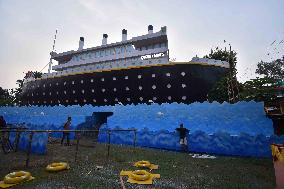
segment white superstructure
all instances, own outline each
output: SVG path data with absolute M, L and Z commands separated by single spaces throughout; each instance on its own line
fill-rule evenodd
M 122 32 L 122 41 L 108 44 L 107 41 L 108 35 L 103 33 L 102 45 L 100 46 L 84 49 L 84 38 L 80 37 L 78 50 L 73 50 L 61 53 L 51 52 L 51 59 L 58 61 L 58 65 L 52 66 L 52 68 L 55 72 L 43 74 L 42 78 L 56 77 L 61 76 L 85 72 L 92 72 L 100 70 L 107 70 L 125 68 L 140 66 L 163 64 L 169 64 L 169 52 L 166 26 L 162 27 L 158 32 L 153 33 L 153 26 L 149 25 L 147 34 L 129 39 L 127 41 L 127 30 L 123 29 Z M 194 57 L 189 63 L 195 64 L 193 63 L 211 64 L 219 66 L 227 67 L 229 66 L 227 62 L 218 60 Z M 34 80 L 35 79 L 30 78 L 25 81 Z

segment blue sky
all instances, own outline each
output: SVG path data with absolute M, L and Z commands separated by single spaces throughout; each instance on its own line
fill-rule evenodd
M 209 53 L 211 48 L 218 46 L 223 47 L 230 43 L 232 47 L 238 54 L 238 78 L 242 81 L 255 77 L 254 71 L 257 63 L 261 60 L 267 61 L 282 57 L 284 53 L 284 43 L 278 44 L 284 37 L 284 0 L 278 0 L 170 0 L 72 0 L 51 0 L 47 1 L 39 0 L 0 0 L 0 86 L 4 88 L 16 87 L 15 81 L 22 78 L 28 70 L 39 71 L 49 62 L 49 53 L 52 49 L 53 37 L 56 29 L 58 29 L 58 39 L 56 45 L 56 51 L 61 52 L 78 48 L 78 41 L 80 36 L 85 37 L 85 47 L 93 47 L 101 44 L 102 34 L 106 32 L 109 36 L 108 42 L 121 41 L 121 29 L 128 29 L 128 38 L 147 33 L 147 26 L 151 23 L 154 27 L 154 31 L 158 31 L 162 26 L 168 26 L 168 33 L 170 53 L 171 58 L 175 58 L 179 61 L 189 61 L 195 55 L 201 57 Z M 271 46 L 269 45 L 275 40 L 277 41 Z M 229 42 L 224 44 L 223 40 Z

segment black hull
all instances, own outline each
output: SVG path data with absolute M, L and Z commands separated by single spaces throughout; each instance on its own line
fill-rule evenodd
M 26 83 L 23 90 L 21 102 L 22 105 L 71 105 L 80 104 L 78 105 L 90 104 L 97 106 L 112 105 L 120 103 L 127 104 L 149 103 L 153 101 L 156 103 L 168 103 L 175 102 L 188 104 L 197 101 L 201 102 L 206 101 L 208 93 L 215 83 L 227 73 L 228 69 L 224 67 L 194 64 L 171 64 L 167 65 L 151 66 L 144 67 L 87 73 L 37 80 Z

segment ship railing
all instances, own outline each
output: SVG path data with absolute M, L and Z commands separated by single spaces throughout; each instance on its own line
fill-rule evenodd
M 67 63 L 54 66 L 53 65 L 53 69 L 60 69 L 77 66 L 81 66 L 89 64 L 100 63 L 111 61 L 121 60 L 125 59 L 129 59 L 137 57 L 145 56 L 146 55 L 163 53 L 168 51 L 168 48 L 166 47 L 159 47 L 161 48 L 157 48 L 140 51 L 138 50 L 133 50 L 132 52 L 116 54 L 112 55 L 104 56 L 105 57 L 91 58 L 91 59 L 89 58 L 85 60 L 74 61 L 74 60 L 67 62 Z

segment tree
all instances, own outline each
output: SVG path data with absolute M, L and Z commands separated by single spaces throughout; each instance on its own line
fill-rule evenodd
M 14 101 L 15 103 L 19 103 L 20 102 L 20 98 L 22 97 L 20 97 L 22 90 L 24 80 L 22 80 L 18 79 L 16 82 L 16 83 L 18 86 L 17 88 L 13 89 L 12 88 L 12 93 L 14 97 Z
M 233 50 L 230 49 L 228 52 L 226 48 L 224 49 L 216 47 L 214 50 L 212 48 L 210 54 L 209 54 L 203 57 L 206 58 L 215 59 L 217 60 L 226 61 L 228 62 L 230 66 L 229 73 L 223 78 L 218 82 L 215 85 L 209 92 L 208 97 L 209 102 L 215 101 L 222 102 L 230 100 L 231 96 L 231 94 L 229 97 L 228 90 L 228 85 L 229 87 L 229 92 L 234 94 L 234 98 L 238 96 L 239 89 L 237 88 L 239 84 L 236 77 L 237 71 L 236 67 L 237 61 L 237 53 Z
M 240 99 L 247 101 L 252 101 L 250 100 L 259 101 L 263 101 L 265 102 L 273 100 L 277 98 L 277 94 L 275 93 L 275 89 L 271 87 L 271 85 L 275 80 L 271 78 L 265 77 L 266 78 L 261 78 L 257 77 L 257 78 L 249 80 L 242 84 L 242 89 L 240 95 Z
M 262 61 L 257 64 L 256 74 L 262 75 L 266 78 L 272 79 L 270 80 L 274 82 L 275 82 L 279 81 L 284 80 L 284 57 L 283 55 L 282 59 L 278 59 L 274 60 L 271 62 L 266 62 Z
M 13 100 L 13 97 L 12 97 L 7 89 L 2 89 L 4 88 L 0 87 L 0 106 L 11 105 Z
M 275 100 L 277 97 L 278 90 L 277 89 L 273 87 L 273 85 L 280 81 L 284 79 L 284 57 L 281 59 L 274 60 L 270 62 L 267 62 L 261 61 L 257 64 L 257 68 L 255 73 L 263 77 L 258 77 L 245 82 L 242 87 L 242 91 L 240 95 L 242 100 L 249 100 L 262 101 L 267 102 Z

